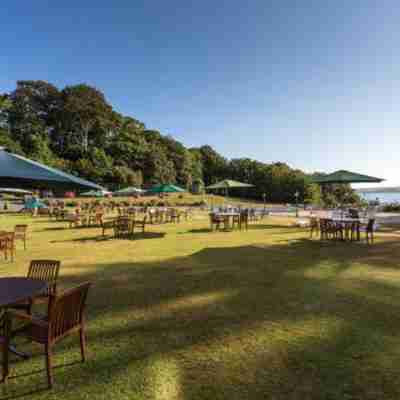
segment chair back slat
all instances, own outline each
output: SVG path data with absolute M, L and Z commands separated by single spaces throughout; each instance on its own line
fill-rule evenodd
M 60 266 L 60 261 L 54 260 L 32 260 L 29 269 L 28 274 L 28 278 L 41 280 L 48 283 L 48 287 L 46 291 L 46 295 L 55 295 L 57 290 L 57 284 Z
M 15 225 L 14 233 L 17 234 L 25 234 L 28 228 L 28 225 L 24 224 L 17 224 L 19 225 Z
M 49 336 L 50 340 L 54 340 L 64 335 L 76 327 L 81 325 L 83 321 L 83 315 L 88 291 L 92 283 L 85 283 L 73 289 L 69 290 L 58 296 L 52 296 L 50 301 L 49 312 Z

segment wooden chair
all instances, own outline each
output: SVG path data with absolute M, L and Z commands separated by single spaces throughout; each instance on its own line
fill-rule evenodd
M 343 227 L 341 224 L 334 221 L 330 219 L 326 219 L 326 230 L 327 238 L 330 239 L 335 239 L 335 240 L 339 239 L 343 240 Z
M 242 210 L 240 213 L 240 218 L 239 227 L 241 231 L 243 227 L 246 230 L 248 230 L 249 220 L 249 212 L 246 210 Z
M 137 228 L 141 229 L 143 235 L 145 233 L 145 229 L 147 221 L 147 215 L 144 215 L 144 216 L 142 220 L 139 220 L 135 218 L 133 222 L 132 223 L 132 234 L 134 234 L 135 230 L 135 228 Z
M 360 231 L 361 225 L 359 221 L 354 221 L 356 222 L 351 223 L 350 228 L 350 240 L 353 241 L 359 241 L 360 239 Z M 346 235 L 348 238 L 348 234 L 349 234 L 347 231 Z
M 107 237 L 106 236 L 106 231 L 109 230 L 114 230 L 115 221 L 113 220 L 109 221 L 105 221 L 103 220 L 102 224 L 101 222 L 102 234 L 103 238 Z
M 319 222 L 320 239 L 323 240 L 325 240 L 329 238 L 328 231 L 328 220 L 324 218 L 321 218 Z
M 221 217 L 214 213 L 211 213 L 210 216 L 210 223 L 211 231 L 215 230 L 214 229 L 214 225 L 216 230 L 220 230 L 221 226 L 224 222 L 224 218 Z
M 320 229 L 320 225 L 317 217 L 313 216 L 311 217 L 310 218 L 310 238 L 314 238 L 313 237 L 315 231 L 318 235 L 318 233 Z
M 0 232 L 0 252 L 3 252 L 6 261 L 8 259 L 9 254 L 12 262 L 14 259 L 15 251 L 15 247 L 14 232 Z
M 117 218 L 119 219 L 115 220 L 113 228 L 114 228 L 114 236 L 117 238 L 121 238 L 129 236 L 131 233 L 131 222 L 129 218 L 127 217 L 119 217 Z
M 364 227 L 360 228 L 360 230 L 364 231 L 366 235 L 366 240 L 369 245 L 369 243 L 373 244 L 374 242 L 374 233 L 375 223 L 375 219 L 369 219 L 367 225 Z
M 15 241 L 19 240 L 23 241 L 24 245 L 24 250 L 26 250 L 26 242 L 28 225 L 22 224 L 18 225 L 16 225 L 14 229 L 14 239 Z
M 239 230 L 241 227 L 241 214 L 237 214 L 239 215 L 234 215 L 232 218 L 232 229 L 235 229 L 235 225 Z
M 29 267 L 27 278 L 44 281 L 48 284 L 46 291 L 42 294 L 31 299 L 27 302 L 23 302 L 15 304 L 10 307 L 11 308 L 19 310 L 24 310 L 27 314 L 32 314 L 32 308 L 34 304 L 49 304 L 49 300 L 51 296 L 56 296 L 57 290 L 58 279 L 61 262 L 57 260 L 32 260 Z
M 180 210 L 174 209 L 173 208 L 170 212 L 169 216 L 171 223 L 180 223 L 181 215 L 179 211 Z
M 10 311 L 9 315 L 12 320 L 16 319 L 28 323 L 22 329 L 18 330 L 17 336 L 23 336 L 45 347 L 47 377 L 49 389 L 53 386 L 52 360 L 53 348 L 57 342 L 73 333 L 78 332 L 80 339 L 80 346 L 82 361 L 86 359 L 85 354 L 86 346 L 84 313 L 88 291 L 92 283 L 86 283 L 73 289 L 66 291 L 58 297 L 51 296 L 50 300 L 48 317 L 41 319 L 35 318 L 27 314 Z

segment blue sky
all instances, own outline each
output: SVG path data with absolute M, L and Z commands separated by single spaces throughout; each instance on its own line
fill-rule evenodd
M 387 178 L 386 184 L 400 184 L 397 151 L 400 147 L 400 82 L 399 77 L 400 9 L 398 2 L 385 0 L 285 1 L 258 1 L 214 0 L 192 1 L 88 0 L 56 2 L 40 0 L 30 1 L 15 0 L 2 5 L 0 68 L 0 92 L 12 91 L 18 79 L 43 79 L 60 86 L 84 82 L 100 88 L 118 111 L 142 120 L 147 126 L 172 135 L 188 146 L 210 144 L 227 157 L 251 157 L 265 162 L 282 161 L 307 171 L 329 171 L 344 168 Z

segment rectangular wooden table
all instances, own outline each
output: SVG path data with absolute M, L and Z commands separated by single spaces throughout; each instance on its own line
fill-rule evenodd
M 218 217 L 222 217 L 224 220 L 224 230 L 228 230 L 233 229 L 233 223 L 234 217 L 239 217 L 240 219 L 240 213 L 234 212 L 220 212 L 215 214 L 217 218 Z M 230 224 L 231 220 L 233 222 Z

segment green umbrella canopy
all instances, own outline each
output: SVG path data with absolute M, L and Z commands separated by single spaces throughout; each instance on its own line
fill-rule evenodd
M 212 185 L 206 187 L 206 189 L 212 190 L 215 189 L 221 189 L 240 188 L 247 188 L 255 186 L 253 185 L 236 181 L 232 180 L 224 180 L 219 182 Z
M 361 183 L 379 183 L 385 180 L 384 179 L 373 177 L 352 172 L 344 170 L 341 170 L 325 175 L 316 175 L 312 177 L 312 182 L 319 184 L 340 184 Z
M 148 190 L 147 193 L 152 193 L 156 194 L 163 193 L 172 193 L 185 192 L 185 190 L 177 186 L 170 184 L 159 184 L 161 185 L 157 185 Z
M 114 192 L 115 195 L 124 195 L 135 194 L 139 194 L 144 192 L 142 189 L 131 186 L 132 187 L 127 187 L 125 188 Z

